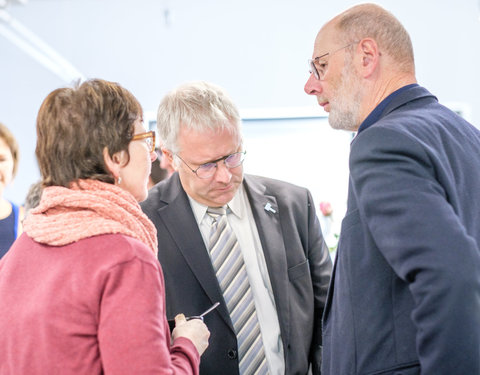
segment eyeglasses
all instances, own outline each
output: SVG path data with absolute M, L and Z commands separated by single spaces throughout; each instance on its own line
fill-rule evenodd
M 327 71 L 328 67 L 328 61 L 324 60 L 319 60 L 329 55 L 331 56 L 337 52 L 358 43 L 359 42 L 353 42 L 336 50 L 332 52 L 326 53 L 313 59 L 308 59 L 309 69 L 309 73 L 314 75 L 317 80 L 323 80 Z
M 155 131 L 150 131 L 148 132 L 136 134 L 132 137 L 131 141 L 140 140 L 145 140 L 145 142 L 149 148 L 149 152 L 154 152 L 155 150 Z
M 179 158 L 187 167 L 201 179 L 206 179 L 214 175 L 218 166 L 217 163 L 223 160 L 226 167 L 230 169 L 235 168 L 239 166 L 243 163 L 245 157 L 246 151 L 238 152 L 223 157 L 207 163 L 200 165 L 197 169 L 193 169 L 177 154 L 174 155 Z

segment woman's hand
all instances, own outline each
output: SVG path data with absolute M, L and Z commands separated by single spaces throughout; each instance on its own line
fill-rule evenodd
M 191 319 L 188 322 L 183 314 L 178 314 L 175 318 L 175 327 L 172 333 L 173 340 L 179 337 L 184 337 L 190 339 L 201 356 L 206 349 L 207 349 L 208 345 L 208 341 L 210 334 L 208 329 L 203 320 L 199 319 Z

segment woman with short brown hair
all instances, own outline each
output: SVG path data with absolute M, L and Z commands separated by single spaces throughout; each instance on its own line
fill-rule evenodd
M 24 233 L 0 262 L 0 373 L 5 374 L 198 374 L 200 356 L 208 345 L 209 331 L 200 319 L 187 320 L 183 315 L 178 316 L 171 337 L 165 314 L 164 285 L 162 270 L 156 256 L 157 242 L 155 227 L 143 213 L 138 203 L 147 197 L 147 183 L 152 162 L 155 158 L 155 132 L 146 132 L 143 126 L 141 106 L 132 94 L 118 84 L 101 80 L 90 80 L 76 87 L 58 89 L 49 94 L 41 106 L 37 120 L 37 142 L 36 153 L 43 182 L 43 190 L 40 204 L 30 212 L 24 223 Z

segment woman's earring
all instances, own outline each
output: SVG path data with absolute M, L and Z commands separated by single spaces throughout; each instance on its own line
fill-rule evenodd
M 117 185 L 120 185 L 122 181 L 122 178 L 119 176 L 117 180 Z

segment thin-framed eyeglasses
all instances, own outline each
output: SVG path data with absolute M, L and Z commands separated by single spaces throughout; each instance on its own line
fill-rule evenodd
M 309 73 L 314 75 L 317 80 L 323 80 L 327 71 L 328 67 L 328 60 L 323 59 L 327 56 L 331 56 L 337 52 L 358 43 L 357 41 L 356 41 L 349 44 L 331 52 L 326 53 L 313 59 L 308 59 L 309 69 Z
M 206 179 L 212 177 L 215 173 L 218 167 L 218 162 L 223 161 L 225 165 L 228 169 L 236 168 L 242 164 L 245 158 L 246 151 L 239 152 L 233 153 L 212 161 L 201 165 L 198 168 L 194 169 L 187 164 L 178 154 L 175 154 L 187 167 L 201 179 Z
M 131 141 L 140 140 L 144 140 L 147 145 L 149 149 L 149 152 L 154 152 L 155 150 L 155 131 L 150 131 L 142 133 L 136 134 L 132 137 Z

